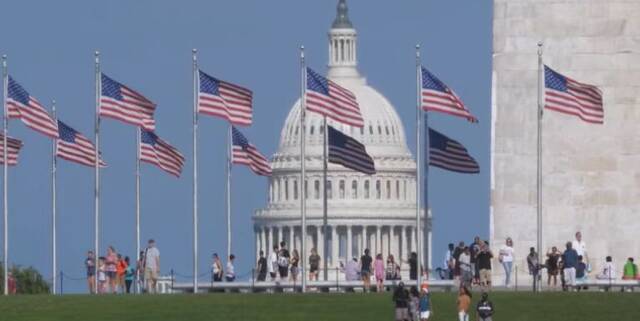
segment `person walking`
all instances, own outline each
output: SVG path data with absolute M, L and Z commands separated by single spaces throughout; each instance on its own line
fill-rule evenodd
M 370 284 L 371 272 L 372 259 L 369 253 L 370 253 L 369 249 L 365 249 L 364 253 L 365 254 L 361 256 L 360 261 L 360 275 L 363 281 L 364 285 L 364 291 L 365 293 L 369 291 L 371 286 Z
M 419 302 L 419 320 L 422 321 L 428 321 L 428 320 L 433 314 L 433 310 L 431 306 L 430 298 L 429 294 L 428 289 L 427 287 L 422 287 Z
M 235 256 L 234 254 L 230 254 L 227 263 L 226 268 L 225 279 L 227 282 L 231 282 L 235 281 L 236 277 L 234 265 Z
M 144 278 L 146 282 L 146 293 L 157 293 L 157 282 L 160 272 L 160 252 L 156 246 L 154 239 L 149 239 L 147 248 L 145 249 L 144 258 L 144 268 L 145 266 Z
M 458 321 L 469 321 L 469 316 L 468 312 L 471 301 L 471 293 L 468 288 L 464 287 L 460 287 L 459 293 L 457 299 L 457 303 Z
M 290 278 L 294 283 L 298 281 L 297 280 L 299 272 L 299 266 L 300 258 L 297 249 L 294 249 L 291 254 L 292 254 L 290 260 L 290 270 L 291 274 Z
M 319 269 L 321 258 L 318 254 L 316 249 L 312 247 L 311 251 L 311 255 L 309 257 L 309 267 L 310 265 L 309 274 L 309 280 L 311 281 L 315 280 L 316 282 L 318 279 Z
M 278 255 L 279 249 L 277 245 L 274 245 L 272 250 L 270 254 L 269 253 L 268 266 L 268 271 L 272 282 L 276 280 L 277 276 L 278 266 Z
M 550 252 L 547 253 L 547 258 L 546 262 L 547 274 L 548 278 L 547 281 L 547 285 L 551 287 L 551 281 L 553 278 L 553 287 L 557 287 L 557 277 L 559 272 L 559 268 L 560 254 L 557 247 L 553 246 Z
M 374 272 L 376 280 L 376 292 L 380 292 L 379 293 L 383 292 L 383 288 L 385 269 L 385 265 L 384 263 L 382 254 L 377 254 L 374 263 Z
M 540 269 L 540 265 L 538 259 L 538 255 L 534 247 L 531 247 L 528 255 L 526 260 L 527 260 L 528 269 L 529 273 L 532 277 L 533 282 L 532 287 L 533 285 L 533 291 L 536 291 L 538 287 L 538 283 L 540 282 L 540 275 L 539 273 Z
M 568 290 L 572 290 L 575 289 L 576 283 L 576 268 L 578 261 L 578 255 L 575 249 L 573 249 L 571 242 L 566 242 L 566 249 L 562 256 L 563 268 L 563 272 L 565 284 Z
M 489 300 L 487 292 L 483 292 L 481 298 L 476 307 L 476 312 L 478 317 L 478 321 L 492 321 L 492 317 L 494 313 L 494 308 L 492 302 Z
M 114 247 L 110 245 L 107 249 L 107 254 L 105 262 L 106 266 L 105 267 L 107 282 L 109 287 L 109 291 L 113 294 L 117 294 L 117 282 L 118 284 L 117 275 L 117 269 L 118 257 Z
M 96 272 L 96 261 L 94 252 L 90 250 L 90 251 L 87 252 L 87 257 L 85 260 L 85 265 L 88 285 L 89 293 L 92 294 L 96 294 L 95 282 Z
M 126 265 L 125 271 L 124 278 L 125 289 L 127 294 L 131 293 L 131 286 L 135 278 L 136 269 L 130 263 L 130 259 L 127 255 L 124 259 L 124 261 Z
M 403 282 L 399 282 L 398 286 L 395 290 L 393 294 L 392 298 L 395 304 L 395 321 L 409 321 L 408 305 L 409 297 L 408 291 L 405 288 Z
M 257 281 L 261 282 L 266 280 L 267 268 L 268 263 L 267 262 L 266 258 L 264 256 L 264 251 L 260 250 L 259 254 L 259 258 L 256 265 L 257 279 Z
M 491 261 L 492 257 L 493 259 L 493 254 L 490 249 L 488 243 L 485 241 L 481 241 L 481 249 L 477 255 L 477 263 L 479 268 L 480 274 L 480 284 L 485 291 L 491 287 L 492 280 L 491 279 L 491 268 L 492 270 Z
M 223 268 L 222 263 L 217 253 L 214 253 L 213 255 L 212 272 L 212 276 L 213 282 L 221 282 L 223 279 Z
M 505 274 L 505 287 L 510 288 L 511 286 L 511 276 L 514 258 L 514 253 L 513 242 L 510 236 L 505 240 L 505 245 L 500 249 L 499 254 L 499 260 L 503 267 Z

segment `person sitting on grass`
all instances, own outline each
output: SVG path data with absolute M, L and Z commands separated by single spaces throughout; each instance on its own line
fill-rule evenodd
M 394 292 L 393 297 L 392 297 L 395 304 L 395 321 L 409 321 L 408 305 L 409 297 L 408 291 L 404 287 L 404 282 L 399 282 L 398 286 Z
M 428 321 L 428 320 L 433 313 L 433 308 L 432 310 L 428 289 L 427 287 L 423 287 L 421 291 L 421 293 L 419 301 L 419 320 L 422 321 Z
M 611 280 L 615 279 L 615 271 L 611 256 L 607 256 L 604 263 L 601 271 L 596 277 L 597 279 L 604 280 Z
M 488 298 L 488 293 L 483 291 L 482 296 L 480 302 L 478 302 L 476 309 L 477 314 L 478 318 L 478 321 L 492 321 L 492 317 L 494 312 L 494 308 L 492 303 Z

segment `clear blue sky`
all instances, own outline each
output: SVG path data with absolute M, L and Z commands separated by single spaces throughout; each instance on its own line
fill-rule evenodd
M 298 45 L 306 45 L 309 65 L 323 71 L 327 61 L 327 31 L 335 15 L 336 0 L 320 1 L 123 1 L 88 1 L 66 2 L 21 0 L 1 3 L 3 26 L 13 26 L 2 35 L 0 53 L 9 55 L 9 73 L 44 104 L 56 98 L 59 118 L 92 138 L 94 110 L 94 80 L 93 51 L 101 50 L 103 72 L 136 89 L 158 104 L 156 115 L 158 134 L 179 148 L 188 159 L 182 179 L 176 179 L 149 165 L 142 164 L 142 239 L 155 238 L 162 253 L 162 269 L 190 276 L 192 268 L 191 135 L 191 48 L 199 48 L 200 67 L 215 76 L 247 86 L 254 91 L 254 125 L 243 132 L 268 156 L 276 150 L 282 124 L 299 92 Z M 460 175 L 433 168 L 430 180 L 431 202 L 434 215 L 434 265 L 440 264 L 446 242 L 471 239 L 475 234 L 488 238 L 492 1 L 381 1 L 349 0 L 350 16 L 359 33 L 359 68 L 371 85 L 387 96 L 396 107 L 405 126 L 409 147 L 415 152 L 415 91 L 414 44 L 422 43 L 424 64 L 455 90 L 481 122 L 475 125 L 443 114 L 431 117 L 432 126 L 465 144 L 481 165 L 481 175 Z M 14 120 L 10 125 L 10 135 L 24 140 L 19 166 L 10 169 L 10 263 L 34 266 L 50 279 L 50 214 L 50 140 Z M 103 170 L 101 248 L 111 244 L 122 253 L 135 257 L 135 128 L 106 118 L 102 123 L 102 152 L 110 167 Z M 93 247 L 93 170 L 60 159 L 58 181 L 59 226 L 58 237 L 59 268 L 72 277 L 84 276 L 83 260 L 86 250 Z M 226 127 L 222 121 L 202 116 L 200 130 L 200 271 L 207 271 L 211 252 L 225 253 L 224 172 Z M 238 256 L 237 271 L 243 275 L 253 266 L 254 240 L 251 217 L 254 210 L 266 205 L 266 179 L 252 174 L 244 167 L 235 167 L 233 184 L 234 250 Z M 84 282 L 66 279 L 64 292 L 84 290 Z

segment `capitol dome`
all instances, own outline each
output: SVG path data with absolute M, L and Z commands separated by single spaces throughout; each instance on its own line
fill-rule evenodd
M 351 91 L 356 96 L 364 122 L 364 127 L 358 128 L 327 120 L 328 124 L 363 143 L 375 162 L 376 174 L 368 175 L 351 170 L 336 164 L 329 164 L 327 172 L 327 215 L 325 223 L 323 207 L 323 117 L 308 111 L 305 118 L 306 137 L 306 177 L 307 257 L 312 248 L 317 249 L 321 257 L 325 257 L 330 269 L 334 268 L 352 257 L 358 257 L 365 248 L 369 248 L 373 254 L 382 253 L 385 258 L 392 253 L 398 263 L 400 259 L 407 261 L 409 252 L 415 252 L 418 235 L 415 230 L 416 206 L 416 163 L 407 146 L 404 127 L 394 107 L 383 95 L 369 85 L 357 70 L 356 47 L 357 33 L 347 15 L 347 6 L 345 0 L 339 0 L 336 18 L 329 32 L 329 51 L 328 78 Z M 291 109 L 282 128 L 278 150 L 272 157 L 273 176 L 269 179 L 268 206 L 255 212 L 253 219 L 256 239 L 256 251 L 262 250 L 268 253 L 279 241 L 285 241 L 290 249 L 300 249 L 301 221 L 300 198 L 300 100 Z M 321 230 L 324 223 L 328 226 L 326 236 Z M 326 252 L 323 246 L 325 238 L 329 241 Z

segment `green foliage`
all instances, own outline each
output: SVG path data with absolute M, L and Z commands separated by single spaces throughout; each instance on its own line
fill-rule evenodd
M 12 266 L 9 271 L 16 281 L 16 294 L 40 294 L 49 293 L 50 289 L 49 285 L 43 277 L 35 268 L 31 267 Z M 1 263 L 0 266 L 0 293 L 4 293 L 4 269 Z

